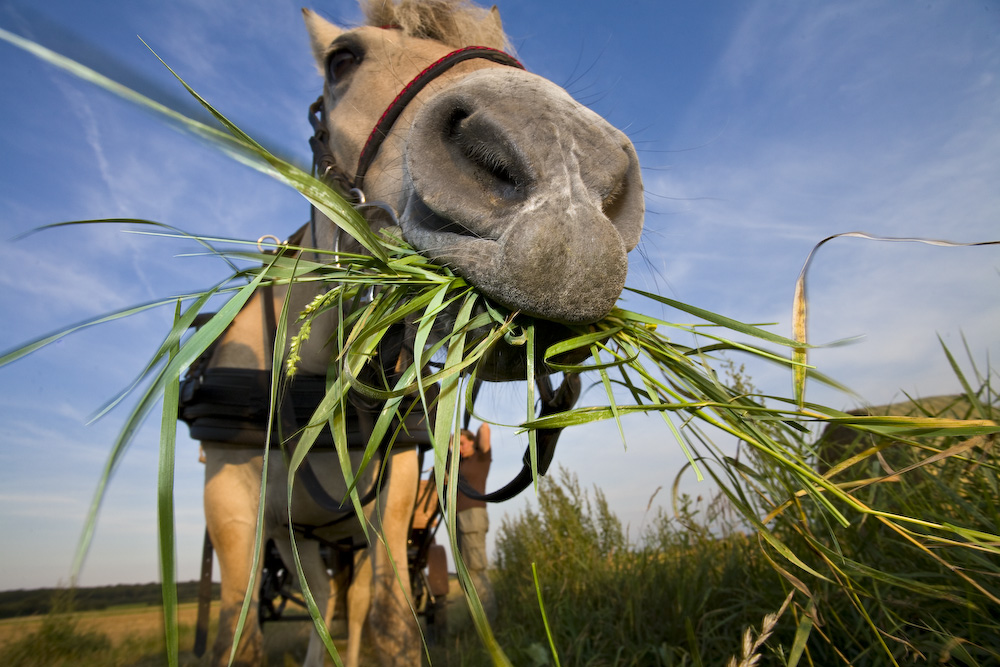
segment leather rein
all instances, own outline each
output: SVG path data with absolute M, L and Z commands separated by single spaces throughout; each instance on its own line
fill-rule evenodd
M 365 204 L 364 186 L 367 173 L 392 128 L 407 106 L 430 82 L 459 63 L 474 59 L 482 59 L 523 70 L 524 66 L 514 57 L 500 50 L 481 46 L 468 46 L 451 52 L 431 64 L 419 73 L 402 89 L 385 110 L 371 131 L 360 154 L 356 170 L 352 176 L 339 166 L 329 146 L 330 135 L 326 125 L 326 112 L 323 94 L 309 108 L 309 121 L 315 131 L 309 140 L 313 155 L 313 172 L 323 182 L 336 190 L 356 206 Z M 479 493 L 459 474 L 458 486 L 462 493 L 474 500 L 494 503 L 509 500 L 532 484 L 535 469 L 539 475 L 545 475 L 551 463 L 561 429 L 539 429 L 536 438 L 537 447 L 534 467 L 529 444 L 523 456 L 521 471 L 503 487 L 490 493 Z M 554 391 L 548 376 L 538 376 L 537 381 L 541 400 L 539 418 L 572 408 L 580 394 L 580 380 L 576 374 L 566 374 L 559 388 Z M 316 217 L 322 214 L 313 206 L 311 222 L 314 229 Z M 478 391 L 478 381 L 471 394 L 473 404 Z M 466 418 L 467 427 L 472 406 L 468 406 Z

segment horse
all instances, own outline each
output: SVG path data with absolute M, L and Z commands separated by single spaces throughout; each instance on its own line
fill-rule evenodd
M 394 213 L 367 215 L 372 230 L 398 225 L 404 239 L 432 261 L 446 265 L 495 302 L 552 328 L 596 322 L 613 308 L 624 287 L 629 253 L 639 241 L 645 211 L 638 156 L 628 138 L 555 84 L 525 70 L 510 52 L 497 9 L 485 10 L 462 0 L 361 0 L 366 24 L 352 29 L 337 26 L 307 8 L 302 11 L 315 61 L 325 82 L 314 112 L 316 131 L 312 141 L 320 173 L 357 200 L 380 201 Z M 356 665 L 361 625 L 367 608 L 377 654 L 384 665 L 420 664 L 419 630 L 408 600 L 407 535 L 417 493 L 419 437 L 397 439 L 383 461 L 358 480 L 365 516 L 378 537 L 369 545 L 353 512 L 337 513 L 298 483 L 289 501 L 286 463 L 281 456 L 269 456 L 263 535 L 275 537 L 286 556 L 289 510 L 301 537 L 296 539 L 304 573 L 319 610 L 327 609 L 330 585 L 317 538 L 331 545 L 343 541 L 369 549 L 357 580 L 372 584 L 352 586 L 347 665 Z M 240 610 L 252 579 L 264 458 L 261 443 L 233 438 L 194 419 L 191 435 L 200 441 L 206 457 L 204 499 L 207 530 L 218 556 L 221 573 L 221 611 L 212 664 L 228 664 Z M 297 313 L 320 292 L 314 283 L 259 291 L 217 342 L 204 366 L 218 377 L 262 374 L 271 368 L 271 332 L 281 312 Z M 299 375 L 323 377 L 328 369 L 337 320 L 329 315 L 312 323 L 312 334 L 299 351 Z M 478 377 L 493 381 L 525 380 L 525 352 L 500 340 L 480 366 Z M 343 498 L 347 487 L 336 452 L 313 449 L 307 458 L 323 496 Z M 262 660 L 262 636 L 256 620 L 256 591 L 249 591 L 252 600 L 233 664 L 254 665 Z M 360 251 L 354 242 L 320 215 L 299 243 L 329 250 Z M 322 665 L 323 644 L 313 631 L 305 665 Z M 390 370 L 399 351 L 383 353 L 381 363 Z M 351 452 L 354 467 L 362 452 Z

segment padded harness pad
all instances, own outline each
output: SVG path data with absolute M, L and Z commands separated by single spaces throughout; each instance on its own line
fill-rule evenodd
M 199 374 L 185 378 L 181 386 L 179 417 L 189 425 L 191 439 L 244 445 L 263 446 L 266 440 L 270 395 L 270 372 L 261 370 L 232 368 L 209 368 Z M 310 422 L 314 412 L 326 394 L 325 377 L 303 374 L 294 376 L 280 410 L 276 409 L 271 442 L 275 447 L 282 441 L 297 442 L 297 433 L 282 432 L 280 416 L 295 419 L 291 429 L 286 425 L 283 430 L 296 431 Z M 431 447 L 422 409 L 418 407 L 408 414 L 393 444 Z M 359 409 L 366 411 L 367 423 L 375 423 L 381 406 L 358 408 L 349 397 L 347 415 L 348 448 L 365 448 L 369 434 L 362 429 Z M 314 442 L 316 447 L 332 447 L 334 443 L 330 429 L 324 429 Z M 393 433 L 399 425 L 398 418 L 388 432 Z

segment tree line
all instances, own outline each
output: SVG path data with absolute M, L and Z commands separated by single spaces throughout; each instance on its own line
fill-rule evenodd
M 107 586 L 77 588 L 71 591 L 64 588 L 19 589 L 0 592 L 0 618 L 47 614 L 55 609 L 62 611 L 94 611 L 122 605 L 140 605 L 157 606 L 162 604 L 161 583 L 141 584 L 122 584 Z M 196 602 L 198 593 L 198 581 L 178 582 L 177 589 L 179 602 Z M 217 600 L 219 596 L 219 583 L 213 583 L 213 599 Z

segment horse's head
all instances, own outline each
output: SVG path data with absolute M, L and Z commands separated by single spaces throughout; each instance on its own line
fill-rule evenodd
M 405 238 L 425 255 L 451 267 L 490 297 L 509 307 L 546 320 L 567 323 L 590 323 L 609 313 L 624 287 L 628 252 L 638 243 L 645 209 L 637 154 L 627 137 L 551 82 L 517 68 L 478 58 L 460 63 L 434 79 L 418 96 L 406 105 L 368 170 L 364 187 L 367 198 L 385 200 L 397 209 Z M 494 42 L 476 46 L 503 47 L 503 38 L 496 10 L 482 13 L 472 35 L 439 35 L 431 28 L 364 27 L 345 31 L 308 11 L 304 12 L 317 62 L 325 76 L 324 98 L 331 151 L 349 176 L 376 122 L 404 87 L 432 63 L 471 40 Z

